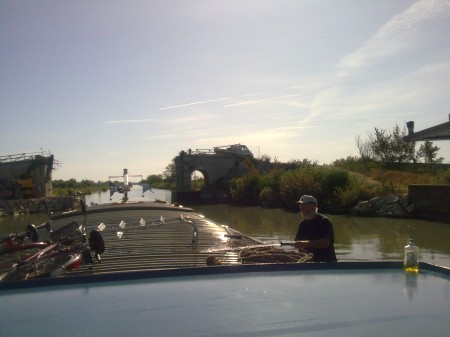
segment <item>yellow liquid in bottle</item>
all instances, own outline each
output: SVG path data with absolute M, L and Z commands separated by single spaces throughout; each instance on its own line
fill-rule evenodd
M 404 266 L 404 269 L 406 272 L 417 273 L 419 272 L 419 266 L 417 265 L 413 266 Z
M 409 245 L 405 246 L 404 259 L 404 264 L 403 264 L 405 272 L 418 273 L 419 271 L 419 263 L 418 258 L 419 250 L 417 246 L 416 247 L 411 239 Z

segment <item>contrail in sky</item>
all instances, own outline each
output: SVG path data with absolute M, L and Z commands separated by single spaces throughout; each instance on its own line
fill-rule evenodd
M 101 124 L 112 124 L 129 123 L 135 123 L 140 122 L 138 123 L 147 122 L 156 122 L 161 120 L 153 119 L 130 119 L 128 120 L 114 120 L 101 122 Z
M 177 105 L 166 107 L 161 108 L 160 110 L 164 110 L 173 109 L 177 108 L 203 104 L 215 102 L 226 100 L 230 100 L 232 98 L 230 97 L 225 97 L 227 98 L 222 98 L 210 100 L 195 102 L 185 104 L 181 105 Z
M 245 97 L 256 96 L 265 94 L 262 92 L 258 93 L 249 94 L 235 97 L 228 97 L 215 99 L 203 101 L 194 102 L 180 105 L 177 105 L 160 108 L 160 110 L 165 110 L 178 108 L 190 106 L 195 105 L 199 105 L 201 104 L 212 103 L 227 100 L 235 99 Z
M 244 102 L 234 103 L 222 106 L 225 107 L 223 108 L 238 106 L 244 105 L 255 104 L 262 102 L 260 101 L 248 101 Z
M 265 92 L 261 92 L 257 93 L 253 93 L 234 97 L 227 97 L 221 98 L 202 101 L 194 102 L 178 105 L 171 106 L 160 108 L 160 111 L 185 107 L 203 104 L 218 102 L 222 101 L 242 98 L 246 97 L 258 96 L 266 94 Z M 103 124 L 115 124 L 130 123 L 153 122 L 157 122 L 162 120 L 150 119 L 130 119 L 126 120 L 115 120 L 100 122 Z M 283 95 L 283 96 L 268 98 L 261 100 L 257 100 L 240 102 L 224 105 L 225 108 L 230 107 L 244 105 L 252 104 L 256 104 L 262 101 L 271 100 L 278 98 L 281 98 L 295 96 L 297 95 Z

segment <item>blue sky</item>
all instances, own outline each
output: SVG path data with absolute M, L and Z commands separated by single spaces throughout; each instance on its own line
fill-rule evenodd
M 0 155 L 44 151 L 53 153 L 61 165 L 53 174 L 54 179 L 78 179 L 106 180 L 111 175 L 120 175 L 125 167 L 132 174 L 160 174 L 180 151 L 239 143 L 245 144 L 257 155 L 267 155 L 282 162 L 305 159 L 326 163 L 358 153 L 355 138 L 360 135 L 364 140 L 376 127 L 391 131 L 397 123 L 403 131 L 406 121 L 415 120 L 416 131 L 449 121 L 450 104 L 450 1 L 440 0 L 409 1 L 399 0 L 359 1 L 355 0 L 193 1 L 24 1 L 2 0 L 0 6 Z M 441 149 L 439 155 L 450 163 L 450 141 L 435 142 Z

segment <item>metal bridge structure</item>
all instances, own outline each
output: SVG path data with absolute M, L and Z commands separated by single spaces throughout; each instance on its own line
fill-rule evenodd
M 0 156 L 0 198 L 13 199 L 32 198 L 47 197 L 52 195 L 52 172 L 58 164 L 53 155 L 40 153 L 25 153 Z

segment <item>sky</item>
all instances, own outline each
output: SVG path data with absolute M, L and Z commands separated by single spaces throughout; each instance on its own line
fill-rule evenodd
M 379 0 L 375 1 L 343 0 L 257 0 L 138 1 L 134 0 L 60 1 L 0 0 L 0 155 L 41 152 L 52 153 L 59 164 L 52 179 L 105 180 L 128 169 L 129 174 L 142 175 L 161 174 L 179 152 L 240 143 L 247 145 L 257 158 L 264 155 L 280 162 L 306 159 L 327 165 L 338 159 L 359 155 L 355 138 L 368 139 L 376 127 L 391 132 L 397 124 L 403 132 L 407 121 L 414 121 L 416 132 L 449 121 L 450 103 L 450 0 Z M 434 142 L 446 164 L 450 162 L 450 141 Z

